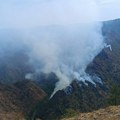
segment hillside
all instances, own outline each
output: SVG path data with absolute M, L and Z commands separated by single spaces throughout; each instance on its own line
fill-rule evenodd
M 82 87 L 80 87 L 78 83 L 75 80 L 71 85 L 70 87 L 66 88 L 66 90 L 64 91 L 62 90 L 57 92 L 53 98 L 49 100 L 49 99 L 43 102 L 42 102 L 41 106 L 36 112 L 36 117 L 39 117 L 44 120 L 50 120 L 48 119 L 55 120 L 61 116 L 62 115 L 66 114 L 66 112 L 70 109 L 72 109 L 74 111 L 86 112 L 94 110 L 99 108 L 104 105 L 103 99 L 105 96 L 104 90 L 102 90 L 101 86 L 97 86 L 97 88 L 95 88 L 92 84 L 88 83 L 90 85 L 88 86 L 87 86 L 82 83 L 81 82 Z
M 104 109 L 102 109 L 95 111 L 87 113 L 80 113 L 76 116 L 71 118 L 65 118 L 61 120 L 120 120 L 120 106 L 111 106 L 109 107 L 108 107 Z
M 34 70 L 32 66 L 29 62 L 29 58 L 28 55 L 27 55 L 25 50 L 21 50 L 21 51 L 4 52 L 4 54 L 0 56 L 0 83 L 4 83 L 8 84 L 15 83 L 15 82 L 24 80 L 26 74 L 30 72 L 33 72 Z
M 112 47 L 112 51 L 108 48 L 104 48 L 95 58 L 92 63 L 89 64 L 86 70 L 86 72 L 92 76 L 96 86 L 87 81 L 86 84 L 82 82 L 75 80 L 71 83 L 71 85 L 64 90 L 61 90 L 56 93 L 53 98 L 49 99 L 50 96 L 55 86 L 55 84 L 58 80 L 57 76 L 53 73 L 47 75 L 42 73 L 35 76 L 35 81 L 25 80 L 24 78 L 27 73 L 34 73 L 34 68 L 29 62 L 29 58 L 24 51 L 14 53 L 0 57 L 0 114 L 0 120 L 17 120 L 15 119 L 21 120 L 25 118 L 25 117 L 29 115 L 29 119 L 32 118 L 40 118 L 43 120 L 57 120 L 66 115 L 69 115 L 69 111 L 73 116 L 80 112 L 83 117 L 88 117 L 93 115 L 90 114 L 98 114 L 98 112 L 103 113 L 106 109 L 109 113 L 105 112 L 106 116 L 110 113 L 112 114 L 111 107 L 94 112 L 91 112 L 106 106 L 106 100 L 109 94 L 111 87 L 115 84 L 120 85 L 120 20 L 114 20 L 112 21 L 108 21 L 103 23 L 103 35 L 106 43 Z M 116 110 L 119 110 L 120 107 L 117 107 Z M 89 112 L 87 114 L 84 112 Z
M 54 120 L 58 119 L 65 114 L 70 110 L 77 112 L 89 112 L 100 108 L 106 106 L 106 100 L 109 94 L 109 92 L 113 84 L 114 85 L 115 84 L 120 85 L 120 38 L 120 20 L 115 20 L 111 21 L 108 21 L 103 23 L 103 35 L 105 40 L 108 45 L 111 45 L 112 49 L 112 51 L 111 52 L 110 48 L 104 48 L 95 58 L 92 63 L 89 64 L 86 70 L 86 72 L 90 74 L 92 76 L 97 75 L 102 80 L 102 84 L 96 79 L 95 78 L 96 87 L 92 84 L 88 82 L 86 83 L 89 85 L 86 85 L 81 82 L 74 80 L 70 87 L 66 88 L 66 90 L 62 91 L 58 91 L 55 96 L 51 99 L 43 103 L 44 108 L 42 107 L 39 108 L 36 113 L 36 117 L 39 117 L 44 120 L 48 120 L 50 119 Z M 68 91 L 67 93 L 65 92 Z
M 46 96 L 46 93 L 35 85 L 33 82 L 29 81 L 21 81 L 23 82 L 18 82 L 14 84 L 8 85 L 0 84 L 0 120 L 23 120 L 20 118 L 25 118 L 26 116 L 39 102 L 40 101 Z
M 107 44 L 110 45 L 111 45 L 112 51 L 108 48 L 103 49 L 101 53 L 99 54 L 98 55 L 88 67 L 86 71 L 91 74 L 95 74 L 94 73 L 100 76 L 100 78 L 102 78 L 103 83 L 109 88 L 112 84 L 116 84 L 115 83 L 120 85 L 120 20 L 118 19 L 116 20 L 104 22 L 103 27 L 103 35 Z

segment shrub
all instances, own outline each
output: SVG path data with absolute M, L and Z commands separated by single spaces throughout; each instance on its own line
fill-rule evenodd
M 113 85 L 110 91 L 110 94 L 108 100 L 108 104 L 111 105 L 120 105 L 120 86 L 118 85 Z
M 62 118 L 67 118 L 75 116 L 79 113 L 73 109 L 69 108 L 67 110 L 66 108 L 64 115 L 63 113 Z

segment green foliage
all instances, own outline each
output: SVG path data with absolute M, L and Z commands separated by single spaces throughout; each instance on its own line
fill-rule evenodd
M 78 112 L 73 109 L 69 108 L 65 110 L 65 113 L 60 117 L 63 118 L 67 118 L 76 116 L 78 113 Z
M 111 105 L 120 105 L 120 86 L 116 85 L 113 85 L 110 91 L 110 94 L 108 100 L 108 104 Z

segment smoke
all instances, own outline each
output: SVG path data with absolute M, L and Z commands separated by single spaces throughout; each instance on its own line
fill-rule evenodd
M 51 97 L 59 90 L 65 89 L 75 79 L 83 82 L 88 81 L 95 84 L 89 75 L 85 71 L 87 66 L 102 49 L 104 46 L 104 42 L 102 37 L 101 30 L 102 24 L 99 22 L 94 22 L 99 20 L 99 12 L 97 4 L 94 0 L 77 0 L 73 1 L 73 0 L 60 1 L 56 0 L 52 0 L 51 2 L 46 1 L 39 4 L 37 6 L 33 5 L 31 7 L 27 7 L 27 10 L 23 9 L 24 11 L 20 12 L 20 8 L 19 10 L 14 7 L 14 9 L 11 7 L 10 11 L 6 13 L 11 15 L 12 11 L 14 13 L 7 24 L 11 25 L 14 27 L 17 26 L 17 28 L 21 26 L 31 27 L 31 29 L 23 29 L 19 31 L 20 40 L 16 41 L 13 40 L 13 44 L 15 42 L 19 44 L 17 46 L 26 45 L 29 50 L 28 54 L 30 58 L 32 64 L 34 64 L 36 68 L 36 72 L 42 72 L 48 74 L 52 72 L 55 73 L 59 80 L 56 84 L 54 91 Z M 17 12 L 15 11 L 19 11 L 19 16 L 17 19 L 16 16 Z M 39 10 L 41 14 L 36 14 Z M 33 26 L 38 26 L 37 28 L 33 28 Z M 33 17 L 33 12 L 35 14 Z M 26 76 L 31 76 L 30 74 Z M 21 18 L 21 21 L 18 19 Z M 19 24 L 20 26 L 18 26 L 18 22 Z M 21 8 L 21 6 L 18 7 Z
M 38 38 L 29 38 L 28 36 L 29 42 L 29 46 L 31 46 L 32 50 L 30 53 L 30 56 L 33 61 L 39 61 L 41 65 L 39 66 L 41 67 L 37 67 L 37 71 L 46 73 L 47 74 L 51 73 L 51 72 L 55 73 L 58 78 L 59 78 L 59 82 L 57 82 L 55 89 L 52 95 L 52 96 L 59 90 L 65 89 L 68 85 L 69 86 L 72 81 L 76 79 L 84 82 L 87 81 L 91 82 L 91 83 L 95 84 L 89 75 L 85 73 L 86 68 L 87 66 L 102 49 L 104 46 L 103 38 L 101 32 L 101 27 L 102 27 L 100 23 L 88 23 L 84 24 L 71 26 L 54 26 L 45 28 L 43 32 L 41 29 L 39 33 L 43 33 L 34 35 Z

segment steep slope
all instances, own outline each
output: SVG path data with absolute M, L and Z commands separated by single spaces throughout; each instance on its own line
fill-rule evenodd
M 62 91 L 58 91 L 53 98 L 43 103 L 44 108 L 42 107 L 39 108 L 36 113 L 36 117 L 39 118 L 39 117 L 44 120 L 48 120 L 50 119 L 54 120 L 59 119 L 59 117 L 65 114 L 65 112 L 71 109 L 76 112 L 80 111 L 81 112 L 88 112 L 102 107 L 105 106 L 105 101 L 106 103 L 107 96 L 109 93 L 109 91 L 113 84 L 117 84 L 120 85 L 120 20 L 116 20 L 112 21 L 108 21 L 103 23 L 103 35 L 105 40 L 108 45 L 111 45 L 112 49 L 112 52 L 109 47 L 103 49 L 95 58 L 92 63 L 89 64 L 86 70 L 86 72 L 90 74 L 92 76 L 97 75 L 100 79 L 101 77 L 102 83 L 98 81 L 96 77 L 95 83 L 96 81 L 96 86 L 88 82 L 87 81 L 87 85 L 84 84 L 75 80 L 71 85 L 70 87 L 66 88 L 66 90 Z
M 4 120 L 10 120 L 11 116 L 12 117 L 13 117 L 11 120 L 16 120 L 16 119 L 12 119 L 15 118 L 16 118 L 16 114 L 18 117 L 17 119 L 24 116 L 28 114 L 39 102 L 40 101 L 46 96 L 46 93 L 33 83 L 34 82 L 28 81 L 21 81 L 23 82 L 18 82 L 14 84 L 10 85 L 8 85 L 0 84 L 0 119 L 2 120 L 6 119 Z M 9 119 L 7 119 L 8 117 Z
M 120 20 L 118 19 L 113 21 L 104 22 L 103 30 L 103 34 L 105 38 L 106 43 L 109 45 L 111 45 L 112 50 L 111 52 L 109 48 L 102 49 L 104 50 L 97 56 L 96 57 L 90 65 L 88 66 L 87 71 L 91 74 L 95 73 L 95 74 L 99 75 L 102 79 L 103 83 L 108 86 L 108 88 L 114 83 L 119 84 L 120 86 Z
M 81 82 L 82 83 L 78 83 L 77 81 L 74 81 L 70 86 L 63 91 L 63 90 L 57 92 L 54 97 L 49 100 L 49 99 L 43 102 L 42 103 L 41 107 L 36 111 L 36 117 L 40 117 L 43 120 L 50 120 L 48 119 L 54 120 L 59 119 L 61 116 L 62 115 L 66 114 L 66 111 L 70 111 L 68 110 L 71 109 L 76 112 L 78 111 L 83 112 L 91 111 L 99 108 L 104 105 L 103 99 L 106 95 L 104 91 L 104 87 L 100 85 L 97 85 L 97 87 L 90 83 L 88 83 L 88 86 L 87 86 Z M 80 86 L 81 84 L 81 88 Z

